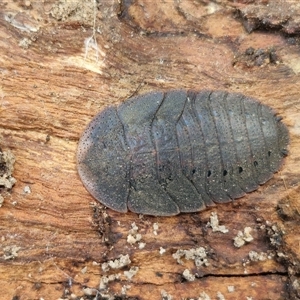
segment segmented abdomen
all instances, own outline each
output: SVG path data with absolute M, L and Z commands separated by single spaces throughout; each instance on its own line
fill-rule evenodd
M 129 209 L 135 212 L 154 215 L 172 215 L 182 212 L 199 211 L 214 203 L 227 202 L 254 190 L 272 177 L 273 173 L 279 169 L 288 144 L 287 128 L 283 125 L 270 108 L 240 94 L 217 91 L 207 91 L 195 92 L 180 90 L 166 92 L 155 92 L 129 99 L 117 108 L 108 108 L 96 116 L 84 133 L 78 147 L 78 167 L 79 173 L 86 187 L 97 199 L 113 209 L 124 212 Z

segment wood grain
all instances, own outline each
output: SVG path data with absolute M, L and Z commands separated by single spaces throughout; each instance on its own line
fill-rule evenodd
M 264 1 L 252 1 L 251 8 L 247 1 L 160 1 L 156 0 L 116 1 L 42 1 L 20 1 L 0 2 L 0 148 L 12 150 L 16 159 L 14 177 L 18 180 L 0 209 L 0 228 L 1 232 L 0 267 L 1 299 L 91 299 L 90 294 L 99 299 L 205 299 L 205 294 L 212 299 L 240 299 L 300 299 L 300 234 L 299 165 L 300 69 L 297 6 L 285 11 L 293 22 L 293 36 L 284 28 L 285 35 L 281 34 L 282 26 L 269 26 L 282 17 L 277 15 L 264 27 L 264 16 L 267 8 Z M 202 212 L 166 218 L 122 214 L 106 209 L 94 200 L 84 188 L 77 173 L 75 157 L 77 144 L 80 134 L 94 115 L 106 106 L 120 103 L 130 96 L 156 89 L 165 90 L 179 87 L 189 89 L 220 89 L 252 96 L 273 107 L 282 117 L 290 132 L 290 152 L 281 171 L 257 191 L 231 203 L 217 206 Z M 189 250 L 205 248 L 208 264 L 196 267 L 193 259 L 182 258 L 182 265 L 172 256 L 180 249 Z M 233 240 L 246 227 L 250 227 L 253 240 L 240 248 L 234 247 Z M 118 269 L 102 270 L 102 264 L 128 254 L 131 262 Z M 207 225 L 213 212 L 217 214 L 220 224 L 226 226 L 228 233 L 215 232 Z M 247 17 L 256 18 L 250 34 L 243 26 Z M 196 278 L 191 282 L 182 275 L 186 268 Z M 127 272 L 133 267 L 139 267 L 137 272 L 130 280 Z M 261 260 L 249 259 L 249 251 L 256 251 Z M 128 236 L 138 240 L 137 234 L 141 234 L 141 240 L 131 244 L 127 242 Z M 105 277 L 110 275 L 112 280 L 104 285 Z M 13 259 L 5 259 L 7 254 L 13 254 Z

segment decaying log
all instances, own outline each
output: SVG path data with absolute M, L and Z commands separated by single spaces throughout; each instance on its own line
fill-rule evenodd
M 12 176 L 18 181 L 9 192 L 1 190 L 4 201 L 0 210 L 1 227 L 0 269 L 1 299 L 256 299 L 300 299 L 300 206 L 299 193 L 300 155 L 299 130 L 300 110 L 299 5 L 285 1 L 172 1 L 138 0 L 134 1 L 58 0 L 41 1 L 19 0 L 0 2 L 0 149 L 13 152 L 16 160 Z M 139 216 L 133 213 L 121 214 L 105 208 L 93 199 L 83 186 L 76 171 L 76 147 L 81 133 L 93 116 L 106 106 L 120 103 L 130 96 L 154 90 L 166 90 L 171 88 L 202 89 L 220 89 L 252 96 L 273 107 L 282 117 L 290 132 L 290 152 L 281 171 L 257 191 L 231 203 L 216 206 L 202 212 L 168 217 Z

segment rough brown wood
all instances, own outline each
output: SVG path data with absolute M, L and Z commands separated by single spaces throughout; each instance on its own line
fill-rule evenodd
M 1 244 L 0 251 L 0 269 L 1 299 L 109 299 L 224 299 L 284 299 L 300 299 L 300 232 L 299 168 L 300 153 L 299 132 L 300 108 L 299 5 L 286 6 L 287 1 L 268 1 L 276 4 L 266 7 L 267 1 L 180 1 L 128 0 L 94 1 L 78 0 L 40 1 L 21 0 L 0 2 L 0 148 L 13 151 L 16 159 L 14 174 L 17 182 L 0 209 Z M 191 89 L 223 89 L 234 92 L 238 91 L 258 99 L 277 110 L 289 127 L 291 141 L 290 152 L 281 171 L 269 182 L 257 191 L 233 203 L 216 206 L 206 211 L 166 218 L 142 217 L 132 213 L 121 214 L 104 208 L 93 200 L 80 181 L 76 171 L 75 154 L 79 136 L 92 117 L 105 106 L 119 103 L 134 94 L 158 89 L 165 90 L 179 87 Z M 206 257 L 202 266 L 196 267 L 193 259 L 181 258 L 182 265 L 173 256 L 180 249 L 190 251 L 201 247 L 205 248 Z M 238 248 L 234 246 L 233 239 L 246 227 L 250 227 L 253 240 Z M 122 268 L 106 270 L 104 263 L 119 258 L 121 254 L 129 257 Z M 215 212 L 221 225 L 225 225 L 229 232 L 215 232 L 207 224 Z M 105 276 L 117 275 L 108 283 L 104 288 Z M 197 278 L 187 276 L 186 270 Z M 122 266 L 114 262 L 112 267 Z M 281 13 L 276 13 L 279 6 Z

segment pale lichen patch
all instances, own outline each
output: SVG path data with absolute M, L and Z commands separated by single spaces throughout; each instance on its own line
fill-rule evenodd
M 194 275 L 187 269 L 185 269 L 182 275 L 183 275 L 183 276 L 186 280 L 191 282 L 195 280 L 195 275 Z
M 163 255 L 166 251 L 167 250 L 162 247 L 161 246 L 159 251 L 160 255 Z
M 183 264 L 182 258 L 184 258 L 187 260 L 194 260 L 195 265 L 198 267 L 203 266 L 201 265 L 208 266 L 209 264 L 207 257 L 207 254 L 205 248 L 201 247 L 198 248 L 194 248 L 187 250 L 180 249 L 178 250 L 172 255 L 174 259 L 176 259 L 178 264 Z
M 87 288 L 83 288 L 83 290 L 82 290 L 84 294 L 84 295 L 89 296 L 93 296 L 97 295 L 98 292 L 97 289 L 86 287 Z
M 11 151 L 7 150 L 8 151 L 2 151 L 1 147 L 0 149 L 0 207 L 1 207 L 4 201 L 5 193 L 6 195 L 8 190 L 12 189 L 12 188 L 16 182 L 16 180 L 12 175 L 14 168 L 15 158 Z M 13 201 L 13 205 L 14 205 L 18 202 Z
M 131 285 L 123 285 L 121 290 L 121 294 L 124 295 L 126 295 L 128 289 L 129 290 L 131 287 Z
M 138 247 L 139 249 L 143 249 L 146 245 L 147 244 L 143 242 L 139 242 Z
M 108 283 L 115 280 L 120 278 L 120 274 L 118 273 L 119 274 L 114 274 L 107 276 L 102 276 L 100 280 L 99 289 L 101 290 L 106 288 Z
M 248 255 L 249 255 L 250 262 L 251 261 L 264 261 L 268 259 L 268 254 L 264 252 L 261 252 L 259 253 L 255 251 L 250 251 Z
M 210 217 L 210 221 L 207 224 L 208 227 L 211 227 L 213 232 L 218 232 L 227 233 L 229 230 L 224 226 L 226 225 L 219 225 L 218 215 L 214 212 L 212 212 Z
M 0 187 L 2 187 L 7 190 L 11 189 L 16 182 L 16 180 L 12 175 L 14 168 L 15 158 L 11 151 L 4 151 L 3 153 L 0 147 L 0 163 L 2 167 L 1 166 L 0 175 Z
M 26 185 L 26 187 L 25 185 L 23 190 L 25 194 L 30 194 L 31 193 L 31 189 L 30 186 Z
M 162 300 L 171 300 L 174 298 L 164 290 L 161 290 L 161 292 Z
M 204 293 L 206 292 L 201 292 L 199 297 L 198 300 L 211 300 L 211 299 L 208 294 Z
M 130 264 L 131 262 L 131 261 L 128 254 L 124 255 L 121 254 L 118 259 L 112 260 L 111 260 L 102 264 L 102 270 L 105 272 L 109 271 L 111 269 L 119 269 Z
M 129 271 L 124 271 L 124 274 L 129 280 L 133 279 L 131 278 L 136 275 L 139 269 L 138 267 L 133 267 L 135 266 L 131 267 Z
M 18 44 L 21 48 L 26 49 L 28 49 L 31 44 L 32 44 L 32 40 L 28 39 L 30 38 L 25 37 L 21 39 Z
M 154 223 L 153 226 L 153 234 L 156 235 L 158 234 L 157 231 L 159 228 L 159 227 L 158 223 Z
M 234 246 L 238 248 L 242 247 L 246 242 L 248 243 L 252 241 L 253 241 L 253 236 L 251 234 L 252 228 L 250 227 L 245 227 L 243 232 L 241 231 L 238 232 L 237 236 L 233 239 L 234 241 Z
M 127 243 L 131 244 L 132 245 L 136 243 L 137 242 L 141 241 L 142 237 L 142 236 L 139 232 L 138 234 L 138 229 L 139 229 L 137 225 L 136 225 L 134 221 L 131 225 L 131 228 L 128 233 L 127 239 Z
M 230 286 L 227 287 L 228 292 L 231 293 L 235 291 L 235 287 L 230 285 Z
M 217 299 L 220 300 L 225 300 L 225 298 L 223 294 L 219 291 L 217 293 Z
M 8 260 L 13 259 L 17 257 L 18 257 L 18 251 L 22 248 L 15 245 L 11 245 L 13 246 L 8 246 L 4 247 L 3 252 L 4 252 L 3 256 L 4 260 Z

